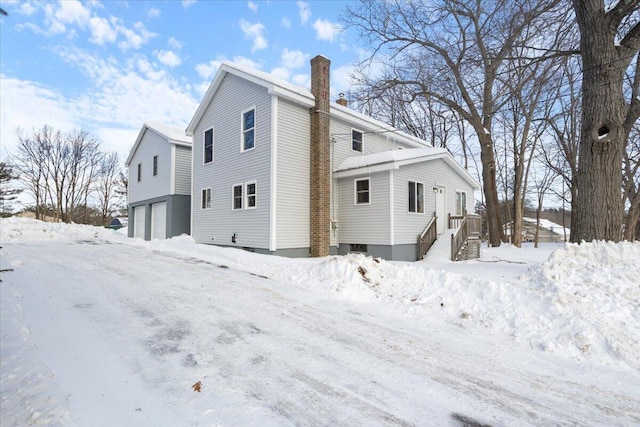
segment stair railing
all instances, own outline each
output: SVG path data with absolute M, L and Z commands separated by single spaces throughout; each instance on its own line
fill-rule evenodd
M 433 244 L 437 239 L 437 217 L 434 216 L 430 221 L 422 233 L 418 237 L 418 258 L 419 260 L 423 259 L 426 254 Z

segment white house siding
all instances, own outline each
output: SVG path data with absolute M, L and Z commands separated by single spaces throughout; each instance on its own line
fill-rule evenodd
M 182 146 L 175 146 L 176 153 L 175 154 L 175 194 L 184 195 L 191 195 L 191 148 Z
M 310 222 L 310 173 L 309 169 L 310 157 L 310 117 L 308 109 L 279 98 L 278 113 L 277 170 L 276 242 L 277 250 L 309 247 Z
M 389 205 L 390 197 L 389 172 L 385 171 L 367 175 L 339 179 L 339 203 L 340 207 L 339 220 L 340 243 L 351 244 L 387 245 L 391 244 L 389 230 L 390 224 Z M 370 204 L 362 205 L 355 205 L 354 198 L 355 187 L 353 181 L 364 178 L 370 178 Z
M 151 130 L 147 129 L 133 157 L 129 166 L 129 203 L 133 203 L 169 194 L 171 174 L 171 152 L 170 145 L 166 139 L 155 132 Z M 158 174 L 153 177 L 153 157 L 158 155 Z M 141 181 L 138 183 L 138 164 L 142 164 L 141 171 Z
M 433 186 L 445 186 L 446 208 L 447 213 L 455 214 L 456 210 L 455 203 L 455 191 L 467 191 L 467 212 L 474 212 L 473 204 L 474 194 L 473 188 L 455 171 L 442 158 L 430 161 L 403 166 L 394 171 L 394 244 L 416 244 L 418 234 L 422 232 L 435 213 L 435 198 Z M 424 183 L 425 201 L 425 214 L 408 213 L 408 184 L 410 180 Z
M 228 73 L 221 83 L 214 97 L 196 127 L 193 135 L 192 234 L 195 242 L 264 249 L 269 249 L 270 157 L 271 113 L 270 96 L 265 88 L 242 79 Z M 232 211 L 232 185 L 257 180 L 257 209 Z M 241 112 L 255 106 L 256 110 L 255 148 L 241 153 Z M 203 131 L 214 126 L 214 159 L 212 163 L 203 164 Z M 212 188 L 212 209 L 201 210 L 201 191 L 205 188 Z M 235 233 L 236 243 L 231 240 Z

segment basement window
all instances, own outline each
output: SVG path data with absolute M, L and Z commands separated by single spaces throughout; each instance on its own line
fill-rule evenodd
M 367 244 L 350 244 L 350 252 L 366 252 L 368 251 L 368 247 Z

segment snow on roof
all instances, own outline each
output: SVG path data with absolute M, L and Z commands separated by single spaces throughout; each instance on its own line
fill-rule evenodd
M 416 148 L 392 150 L 360 156 L 355 156 L 345 159 L 339 167 L 334 171 L 337 178 L 341 178 L 355 175 L 361 173 L 366 168 L 369 173 L 398 168 L 398 167 L 409 164 L 441 159 L 451 166 L 463 179 L 476 189 L 480 188 L 479 184 L 465 169 L 460 166 L 446 149 L 431 147 L 425 147 L 423 148 Z
M 147 122 L 143 125 L 165 137 L 171 141 L 179 142 L 188 144 L 192 144 L 192 137 L 187 136 L 183 127 L 180 127 L 162 124 L 154 122 Z
M 540 226 L 544 229 L 549 230 L 561 235 L 563 234 L 563 226 L 546 219 L 540 219 Z M 523 221 L 529 222 L 535 224 L 537 219 L 528 217 L 523 217 Z M 565 231 L 567 236 L 571 235 L 570 234 L 570 229 L 566 227 Z

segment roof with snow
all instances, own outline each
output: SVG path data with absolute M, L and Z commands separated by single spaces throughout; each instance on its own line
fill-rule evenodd
M 563 235 L 563 228 L 567 236 L 571 235 L 570 234 L 570 228 L 564 228 L 563 226 L 546 219 L 540 219 L 540 227 L 558 234 Z M 524 221 L 535 224 L 537 219 L 528 217 L 523 217 L 523 221 Z
M 356 156 L 345 159 L 339 167 L 334 171 L 337 178 L 343 178 L 358 175 L 364 172 L 369 173 L 377 172 L 386 170 L 397 169 L 402 166 L 417 163 L 439 159 L 444 161 L 457 172 L 475 189 L 480 189 L 480 184 L 463 168 L 457 163 L 446 149 L 431 147 L 417 148 L 392 150 L 360 156 Z
M 147 130 L 151 130 L 166 139 L 171 144 L 192 147 L 192 136 L 187 136 L 184 129 L 180 127 L 151 122 L 148 122 L 143 124 L 141 129 L 125 163 L 128 167 L 143 137 Z
M 308 88 L 296 85 L 266 72 L 230 62 L 224 62 L 220 67 L 214 79 L 208 89 L 186 130 L 186 135 L 193 136 L 195 129 L 202 117 L 224 78 L 229 73 L 266 88 L 269 94 L 278 96 L 309 108 L 315 106 L 315 97 Z M 386 131 L 394 134 L 397 139 L 412 147 L 426 147 L 430 146 L 426 141 L 408 134 L 385 123 L 334 102 L 330 107 L 331 115 L 351 123 L 356 124 L 364 130 Z

